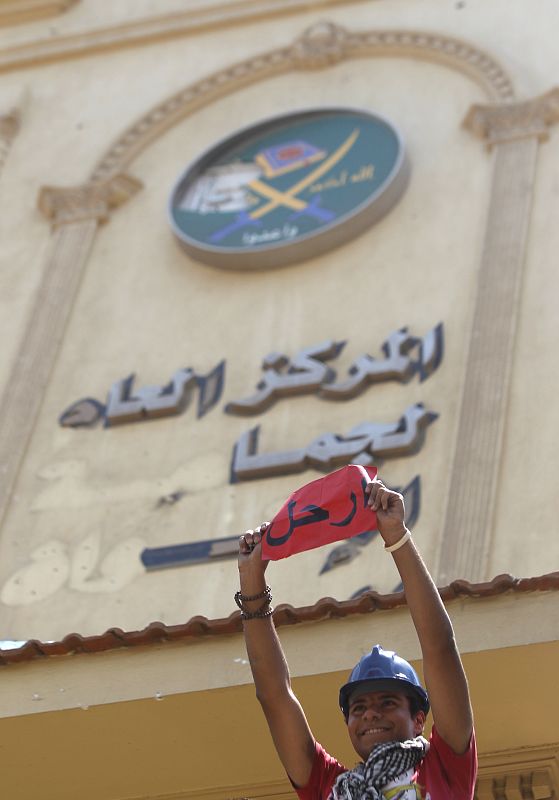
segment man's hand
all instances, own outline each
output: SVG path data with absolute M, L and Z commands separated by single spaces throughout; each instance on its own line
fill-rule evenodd
M 263 561 L 261 555 L 261 541 L 264 534 L 270 523 L 266 521 L 253 530 L 248 530 L 239 537 L 239 551 L 238 558 L 239 568 L 257 567 L 262 564 L 261 571 L 264 572 L 269 562 L 270 561 Z
M 376 478 L 366 486 L 365 491 L 369 496 L 368 504 L 371 509 L 376 512 L 377 517 L 378 529 L 383 539 L 388 546 L 396 543 L 406 533 L 404 503 L 402 495 L 387 488 L 379 479 Z
M 265 522 L 253 530 L 248 530 L 239 537 L 239 542 L 238 565 L 241 581 L 241 588 L 244 594 L 252 595 L 262 591 L 265 586 L 264 574 L 269 562 L 262 559 L 261 546 L 261 541 L 270 522 Z

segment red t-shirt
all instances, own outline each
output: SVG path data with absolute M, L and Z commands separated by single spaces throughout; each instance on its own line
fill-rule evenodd
M 421 797 L 427 800 L 473 800 L 477 773 L 477 755 L 474 733 L 467 751 L 461 755 L 455 754 L 433 727 L 430 739 L 430 748 L 412 779 L 421 790 Z M 295 788 L 300 800 L 327 800 L 337 777 L 348 769 L 328 754 L 320 744 L 316 742 L 313 766 L 309 782 L 305 788 Z

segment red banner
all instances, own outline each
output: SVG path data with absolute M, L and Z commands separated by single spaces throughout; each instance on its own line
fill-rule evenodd
M 266 560 L 278 560 L 292 555 L 377 529 L 376 513 L 367 506 L 368 496 L 365 492 L 365 487 L 377 474 L 376 468 L 357 465 L 349 465 L 298 489 L 291 495 L 273 519 L 262 540 L 262 558 Z

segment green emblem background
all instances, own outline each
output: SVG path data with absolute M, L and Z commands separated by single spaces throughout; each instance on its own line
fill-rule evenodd
M 261 252 L 295 244 L 337 226 L 382 195 L 404 163 L 403 145 L 398 133 L 387 121 L 366 112 L 347 110 L 326 109 L 321 111 L 309 111 L 273 119 L 233 135 L 210 150 L 187 169 L 172 192 L 169 211 L 173 230 L 188 250 L 201 260 L 213 263 L 209 254 Z M 269 163 L 278 153 L 281 162 Z M 399 196 L 406 181 L 400 180 Z

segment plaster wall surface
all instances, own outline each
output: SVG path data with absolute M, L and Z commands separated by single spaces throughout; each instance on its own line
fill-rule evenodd
M 261 423 L 260 451 L 300 447 L 325 432 L 343 433 L 361 421 L 394 421 L 416 401 L 438 414 L 417 456 L 388 460 L 381 471 L 390 484 L 403 487 L 420 474 L 422 490 L 420 516 L 414 532 L 429 565 L 436 563 L 463 377 L 495 156 L 460 125 L 471 104 L 489 102 L 482 88 L 461 73 L 428 61 L 383 57 L 343 62 L 324 70 L 292 72 L 239 90 L 186 117 L 151 144 L 127 168 L 144 187 L 98 231 L 0 534 L 0 588 L 21 576 L 24 587 L 1 606 L 3 636 L 14 638 L 59 638 L 73 629 L 88 635 L 115 625 L 132 630 L 159 618 L 170 625 L 200 613 L 212 618 L 229 614 L 237 581 L 234 560 L 144 574 L 138 554 L 144 548 L 234 535 L 272 515 L 295 487 L 318 476 L 317 472 L 229 484 L 233 444 L 245 430 Z M 4 344 L 0 365 L 0 387 L 8 382 L 53 237 L 48 224 L 35 208 L 39 187 L 82 184 L 119 133 L 163 99 L 216 70 L 273 47 L 290 44 L 307 26 L 325 18 L 354 30 L 394 28 L 433 30 L 461 38 L 488 52 L 511 74 L 520 99 L 542 94 L 554 85 L 559 74 L 554 36 L 555 3 L 540 2 L 536 11 L 526 2 L 379 2 L 343 3 L 317 10 L 92 55 L 0 74 L 0 101 L 23 89 L 30 98 L 0 178 L 0 336 Z M 365 107 L 390 119 L 403 133 L 412 166 L 410 186 L 391 213 L 359 238 L 324 256 L 279 270 L 242 273 L 220 271 L 194 262 L 176 244 L 165 219 L 166 201 L 179 172 L 206 147 L 242 126 L 295 109 L 328 105 Z M 559 280 L 552 264 L 559 242 L 553 215 L 557 193 L 558 133 L 540 148 L 495 517 L 495 535 L 485 573 L 539 574 L 554 568 L 559 560 L 559 543 L 548 536 L 558 514 L 552 498 L 557 472 L 552 444 L 559 430 L 554 371 L 555 303 Z M 366 352 L 378 357 L 386 335 L 403 326 L 420 337 L 442 321 L 446 348 L 441 366 L 427 381 L 373 386 L 349 403 L 329 403 L 312 396 L 283 400 L 255 419 L 224 415 L 223 402 L 249 394 L 260 378 L 259 361 L 272 350 L 294 355 L 299 349 L 327 339 L 348 340 L 335 368 L 344 377 L 353 359 Z M 178 417 L 105 429 L 61 429 L 56 419 L 71 402 L 88 395 L 104 402 L 110 384 L 134 372 L 139 385 L 166 383 L 177 368 L 190 366 L 206 374 L 223 358 L 227 365 L 222 402 L 199 420 L 193 405 Z M 370 544 L 352 564 L 319 575 L 328 553 L 320 549 L 269 570 L 277 598 L 301 606 L 328 594 L 343 600 L 365 585 L 391 592 L 399 577 L 376 543 Z M 107 4 L 102 8 L 84 1 L 55 21 L 60 35 L 179 9 L 179 3 Z M 50 21 L 2 31 L 6 47 L 48 34 Z M 178 490 L 186 493 L 176 505 L 160 504 L 160 499 Z M 527 520 L 526 497 L 535 498 Z

